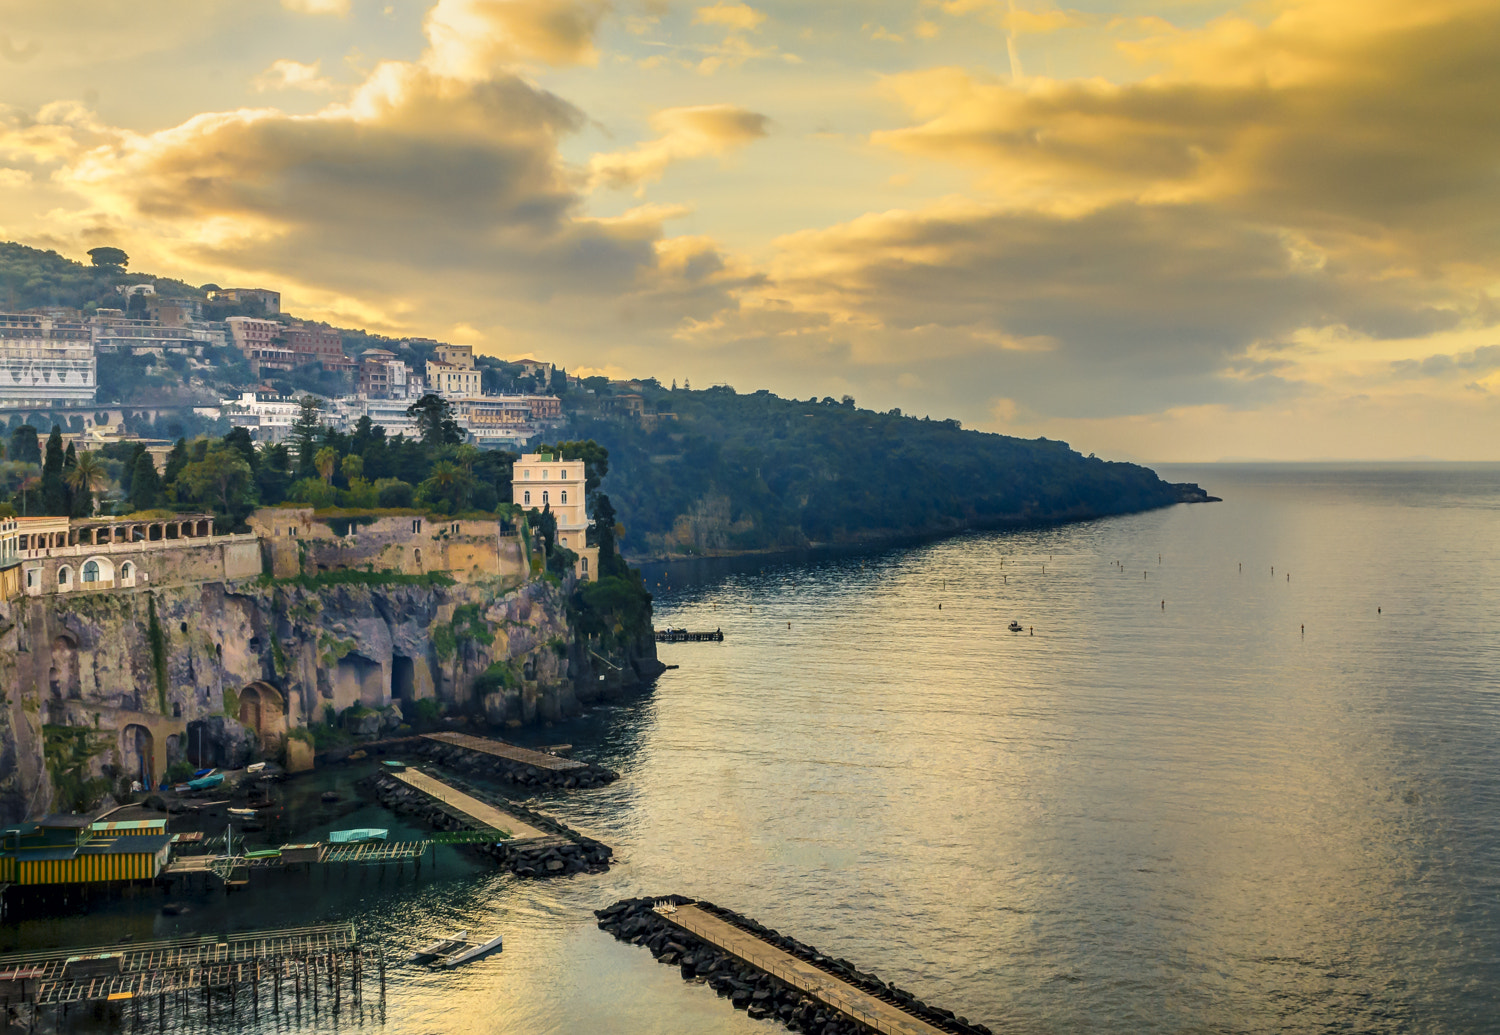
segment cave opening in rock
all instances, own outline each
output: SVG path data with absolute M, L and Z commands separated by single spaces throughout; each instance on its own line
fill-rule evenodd
M 415 670 L 414 661 L 410 658 L 399 654 L 392 657 L 392 697 L 405 703 L 412 703 L 416 700 Z

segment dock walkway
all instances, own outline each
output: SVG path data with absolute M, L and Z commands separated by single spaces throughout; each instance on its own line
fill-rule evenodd
M 393 778 L 466 817 L 476 825 L 508 832 L 513 839 L 548 838 L 554 836 L 533 826 L 520 818 L 470 796 L 420 771 L 408 770 L 390 774 Z
M 524 748 L 500 741 L 454 732 L 443 732 L 422 735 L 425 739 L 500 758 L 548 772 L 566 772 L 588 768 L 586 763 Z
M 873 1029 L 891 1035 L 943 1035 L 942 1030 L 836 977 L 693 905 L 680 905 L 670 910 L 659 910 L 664 919 Z

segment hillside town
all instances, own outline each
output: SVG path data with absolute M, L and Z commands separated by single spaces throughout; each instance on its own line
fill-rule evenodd
M 314 397 L 328 426 L 349 432 L 365 417 L 391 437 L 416 434 L 416 418 L 407 412 L 412 403 L 430 393 L 445 400 L 467 441 L 481 447 L 517 449 L 561 426 L 566 394 L 608 396 L 609 411 L 650 419 L 637 382 L 571 376 L 551 363 L 525 357 L 510 362 L 476 354 L 472 346 L 416 337 L 371 341 L 330 326 L 295 319 L 281 311 L 281 294 L 275 290 L 209 287 L 204 298 L 167 296 L 148 283 L 118 285 L 120 308 L 43 306 L 0 314 L 0 418 L 14 427 L 33 414 L 51 415 L 80 446 L 149 436 L 134 426 L 167 418 L 197 430 L 244 428 L 257 445 L 286 441 L 303 399 Z M 170 389 L 124 391 L 110 373 L 142 369 L 170 373 Z

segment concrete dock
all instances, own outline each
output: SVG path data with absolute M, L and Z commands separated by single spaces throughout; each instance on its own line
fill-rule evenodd
M 457 747 L 549 772 L 562 773 L 589 768 L 586 763 L 524 748 L 500 741 L 454 732 L 423 734 L 424 739 Z
M 410 769 L 390 774 L 393 778 L 420 792 L 465 817 L 475 825 L 507 832 L 512 839 L 548 838 L 553 835 L 538 829 L 518 817 L 472 797 L 420 771 Z
M 660 914 L 665 920 L 829 1006 L 833 1009 L 879 1032 L 895 1035 L 945 1035 L 942 1030 L 836 977 L 693 905 L 679 905 L 661 910 Z

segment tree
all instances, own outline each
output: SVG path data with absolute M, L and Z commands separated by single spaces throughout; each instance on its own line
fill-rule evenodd
M 554 446 L 542 445 L 538 447 L 538 452 L 551 452 L 561 459 L 581 459 L 586 465 L 586 494 L 591 496 L 598 490 L 603 478 L 609 473 L 609 450 L 592 439 L 579 441 L 561 441 Z
M 185 465 L 173 486 L 180 500 L 211 506 L 215 511 L 232 518 L 234 524 L 238 524 L 253 498 L 253 475 L 249 464 L 236 448 L 217 442 L 202 458 Z
M 429 477 L 419 486 L 419 498 L 431 505 L 437 506 L 451 513 L 466 509 L 472 486 L 472 478 L 461 466 L 450 461 L 444 460 L 433 464 Z
M 167 458 L 163 474 L 163 482 L 168 485 L 175 483 L 181 471 L 190 461 L 187 444 L 185 438 L 178 438 Z
M 40 488 L 42 499 L 42 512 L 49 515 L 65 516 L 69 513 L 67 488 L 63 478 L 65 459 L 60 426 L 54 425 L 47 441 Z
M 543 544 L 544 554 L 550 556 L 553 551 L 556 539 L 557 529 L 556 516 L 551 512 L 549 501 L 540 512 L 532 510 L 534 526 Z
M 101 457 L 93 452 L 84 452 L 77 455 L 74 465 L 67 473 L 67 483 L 74 493 L 74 509 L 80 517 L 90 516 L 94 509 L 94 493 L 101 491 L 107 486 L 109 481 L 105 465 Z
M 92 248 L 87 253 L 91 259 L 94 266 L 112 272 L 122 272 L 129 262 L 129 257 L 125 251 L 116 247 L 108 246 Z
M 318 450 L 315 456 L 315 464 L 318 474 L 323 480 L 325 484 L 331 484 L 333 475 L 338 462 L 338 454 L 336 449 L 330 446 L 324 446 Z
M 36 427 L 29 424 L 22 424 L 12 431 L 10 447 L 8 453 L 10 459 L 21 462 L 38 464 L 42 462 L 41 448 Z
M 453 417 L 451 405 L 439 395 L 427 393 L 407 408 L 407 415 L 416 420 L 423 445 L 433 448 L 460 443 L 463 439 L 463 432 Z
M 150 510 L 159 506 L 163 498 L 163 487 L 153 457 L 143 449 L 137 454 L 132 468 L 129 495 L 130 503 L 133 510 L 138 511 Z
M 340 464 L 340 470 L 346 480 L 351 486 L 357 481 L 362 480 L 364 465 L 363 457 L 355 452 L 343 458 Z
M 255 472 L 258 494 L 262 503 L 269 506 L 282 502 L 286 499 L 293 481 L 291 470 L 291 460 L 287 446 L 283 444 L 270 444 L 260 452 L 258 466 Z
M 293 422 L 290 439 L 295 449 L 298 473 L 302 477 L 311 477 L 315 470 L 316 441 L 323 425 L 322 416 L 322 403 L 315 397 L 307 395 L 300 400 L 299 414 Z
M 237 449 L 254 472 L 259 467 L 259 458 L 255 448 L 253 440 L 248 429 L 243 427 L 237 427 L 230 430 L 223 438 L 224 443 Z

